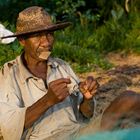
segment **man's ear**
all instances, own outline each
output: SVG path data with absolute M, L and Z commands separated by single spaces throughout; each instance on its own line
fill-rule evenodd
M 25 46 L 25 39 L 23 38 L 18 38 L 18 40 L 20 44 L 20 45 Z

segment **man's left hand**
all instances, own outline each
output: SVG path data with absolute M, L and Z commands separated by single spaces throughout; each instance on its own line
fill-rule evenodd
M 99 86 L 98 82 L 91 76 L 88 76 L 84 82 L 80 82 L 79 86 L 80 90 L 83 95 L 84 99 L 92 99 L 95 95 L 97 91 L 97 89 Z

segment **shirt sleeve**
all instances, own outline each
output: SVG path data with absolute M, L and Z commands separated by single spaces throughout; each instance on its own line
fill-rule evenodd
M 2 135 L 4 140 L 20 140 L 22 136 L 24 128 L 25 115 L 26 111 L 26 107 L 22 104 L 20 95 L 20 91 L 17 91 L 14 86 L 11 77 L 11 73 L 9 74 L 5 72 L 7 71 L 2 71 L 0 74 L 0 127 Z
M 16 106 L 12 105 L 14 106 L 7 104 L 9 103 L 5 103 L 1 101 L 0 102 L 0 126 L 2 135 L 4 139 L 5 140 L 19 140 L 21 139 L 24 127 L 25 116 L 26 108 L 20 108 Z
M 67 74 L 68 72 L 71 78 L 71 82 L 72 81 L 70 86 L 71 90 L 70 89 L 71 94 L 77 95 L 78 98 L 73 102 L 76 102 L 77 100 L 78 110 L 81 103 L 83 100 L 83 96 L 79 89 L 79 85 L 80 81 L 79 79 L 74 72 L 70 66 L 66 63 L 66 65 L 67 69 L 65 69 L 67 72 Z M 77 116 L 77 119 L 78 117 L 81 122 L 81 119 L 83 123 L 85 121 L 86 122 L 90 120 L 90 119 L 84 117 L 81 113 L 79 115 L 79 111 L 76 116 Z M 95 117 L 96 113 L 95 109 L 96 111 L 96 99 L 93 97 L 94 108 L 93 117 L 91 118 Z

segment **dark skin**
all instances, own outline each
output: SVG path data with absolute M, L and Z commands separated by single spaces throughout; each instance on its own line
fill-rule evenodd
M 44 32 L 36 34 L 23 38 L 24 37 L 19 38 L 19 41 L 22 46 L 24 46 L 24 51 L 25 51 L 23 60 L 25 65 L 30 72 L 34 75 L 39 78 L 41 78 L 45 81 L 43 82 L 46 83 L 47 69 L 48 69 L 47 64 L 45 59 L 39 58 L 38 53 L 39 48 L 44 48 L 40 51 L 48 51 L 52 50 L 54 41 L 54 38 L 53 33 L 47 33 Z M 71 83 L 70 79 L 68 78 L 61 78 L 59 79 L 51 82 L 48 86 L 48 92 L 40 99 L 32 105 L 31 106 L 27 108 L 25 118 L 25 126 L 24 124 L 25 129 L 26 129 L 32 126 L 35 121 L 45 112 L 52 106 L 65 100 L 68 95 L 69 97 L 69 90 L 67 86 L 67 85 Z M 94 105 L 91 101 L 96 92 L 98 85 L 94 78 L 90 76 L 85 81 L 80 83 L 79 86 L 80 90 L 83 95 L 83 101 L 80 106 L 80 110 L 85 117 L 91 117 L 93 114 Z
M 140 95 L 132 91 L 125 91 L 125 92 L 114 100 L 104 112 L 101 123 L 101 128 L 102 130 L 106 130 L 121 129 L 126 127 L 123 124 L 123 120 L 120 119 L 123 118 L 127 118 L 133 120 L 139 120 L 140 122 Z M 121 128 L 116 128 L 118 123 L 120 124 L 119 127 Z

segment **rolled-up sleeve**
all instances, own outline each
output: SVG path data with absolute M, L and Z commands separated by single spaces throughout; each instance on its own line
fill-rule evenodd
M 12 106 L 7 103 L 1 102 L 0 103 L 0 127 L 2 135 L 4 139 L 5 140 L 19 140 L 21 139 L 24 127 L 25 116 L 26 108 L 20 108 L 16 106 Z

